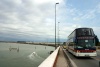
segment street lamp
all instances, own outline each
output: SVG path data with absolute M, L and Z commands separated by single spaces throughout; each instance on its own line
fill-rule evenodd
M 59 23 L 61 22 L 58 22 L 58 47 L 60 42 L 59 39 L 59 30 L 60 32 L 59 27 Z
M 55 50 L 56 48 L 56 5 L 60 3 L 55 3 Z

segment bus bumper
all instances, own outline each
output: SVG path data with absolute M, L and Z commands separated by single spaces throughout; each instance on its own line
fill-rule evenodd
M 97 56 L 97 53 L 76 53 L 76 56 L 81 57 L 88 57 Z

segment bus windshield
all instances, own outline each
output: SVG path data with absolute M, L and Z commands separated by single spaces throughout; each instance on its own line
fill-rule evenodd
M 89 48 L 95 46 L 94 41 L 93 39 L 87 40 L 81 39 L 83 40 L 78 40 L 77 48 Z
M 84 36 L 93 35 L 93 33 L 92 29 L 82 28 L 84 29 L 78 29 L 77 32 L 77 36 Z

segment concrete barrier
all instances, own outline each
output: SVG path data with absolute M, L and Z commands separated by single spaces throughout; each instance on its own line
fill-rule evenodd
M 77 66 L 74 62 L 73 60 L 72 62 L 72 60 L 66 52 L 64 49 L 64 52 L 66 55 L 69 61 L 69 64 L 71 64 L 71 67 L 77 67 Z
M 38 67 L 53 67 L 55 64 L 58 54 L 60 46 L 59 46 L 50 56 L 41 63 Z

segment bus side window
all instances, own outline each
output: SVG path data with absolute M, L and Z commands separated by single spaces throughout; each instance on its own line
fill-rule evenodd
M 95 43 L 95 39 L 93 39 L 93 43 Z

